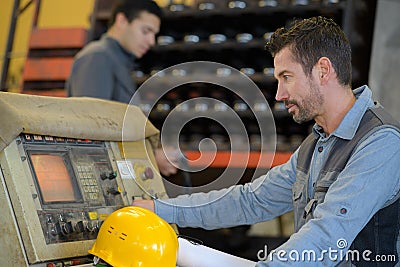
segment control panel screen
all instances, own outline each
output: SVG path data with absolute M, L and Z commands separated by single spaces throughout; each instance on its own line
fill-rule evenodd
M 66 164 L 65 157 L 62 153 L 52 153 L 48 154 L 38 153 L 31 153 L 30 156 L 31 161 L 37 180 L 43 203 L 66 202 L 76 202 L 82 199 L 72 180 Z

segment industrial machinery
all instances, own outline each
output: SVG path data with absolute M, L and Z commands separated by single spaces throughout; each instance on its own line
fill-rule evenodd
M 0 266 L 90 266 L 91 259 L 88 253 L 96 237 L 102 222 L 113 211 L 131 203 L 133 198 L 167 197 L 160 175 L 154 161 L 153 149 L 157 145 L 158 131 L 147 120 L 138 108 L 115 102 L 90 98 L 63 98 L 35 96 L 7 93 L 0 93 L 0 115 L 2 123 L 0 130 L 0 202 L 2 214 L 0 218 Z

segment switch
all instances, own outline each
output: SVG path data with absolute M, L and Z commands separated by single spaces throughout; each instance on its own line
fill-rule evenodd
M 117 177 L 117 173 L 115 172 L 110 172 L 108 176 L 108 179 L 111 180 L 115 179 Z
M 101 180 L 106 180 L 107 178 L 107 174 L 105 173 L 101 173 L 100 176 Z
M 121 194 L 122 190 L 118 187 L 119 188 L 108 188 L 107 191 L 108 193 L 113 195 L 117 195 Z

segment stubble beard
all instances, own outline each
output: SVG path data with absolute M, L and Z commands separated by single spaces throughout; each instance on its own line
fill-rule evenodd
M 316 113 L 318 109 L 322 106 L 323 102 L 324 102 L 323 97 L 319 89 L 316 84 L 309 80 L 310 91 L 309 89 L 309 95 L 299 101 L 293 100 L 288 100 L 286 104 L 295 104 L 298 108 L 297 115 L 295 112 L 291 112 L 294 122 L 301 124 L 312 120 L 316 117 Z

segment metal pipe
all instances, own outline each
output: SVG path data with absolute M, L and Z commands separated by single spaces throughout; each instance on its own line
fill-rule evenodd
M 36 2 L 34 15 L 32 27 L 35 28 L 37 27 L 39 15 L 40 8 L 41 4 L 41 0 L 31 0 L 31 2 Z
M 19 8 L 20 0 L 14 0 L 14 7 L 13 7 L 8 36 L 6 47 L 4 55 L 4 59 L 2 68 L 2 72 L 0 84 L 0 90 L 3 91 L 7 91 L 6 84 L 10 59 L 10 53 L 11 53 L 14 40 L 15 31 L 17 19 L 19 11 L 18 8 Z

